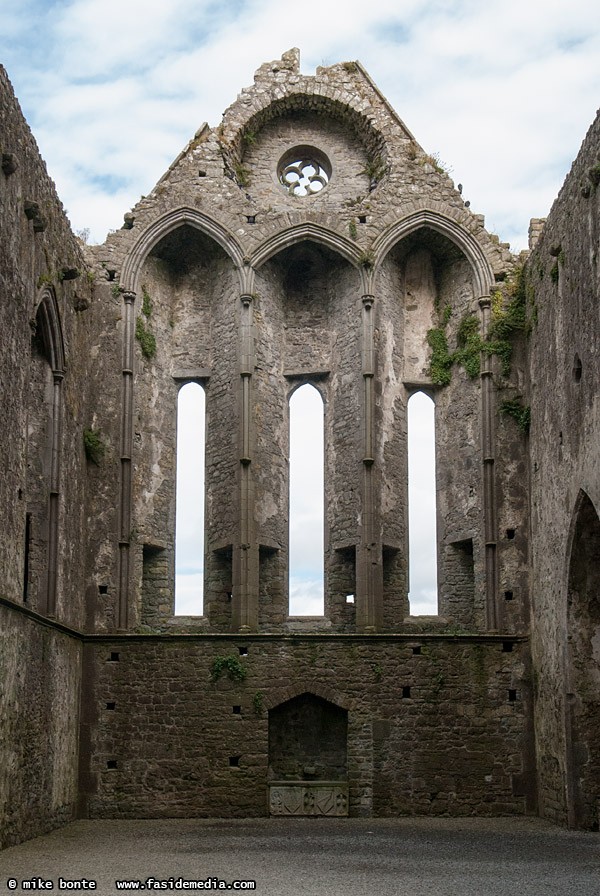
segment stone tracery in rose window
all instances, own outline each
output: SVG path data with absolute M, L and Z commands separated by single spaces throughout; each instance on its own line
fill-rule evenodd
M 326 158 L 322 153 L 309 147 L 297 147 L 295 151 L 288 152 L 280 162 L 279 171 L 279 179 L 281 183 L 293 196 L 309 196 L 318 193 L 328 184 L 331 171 Z

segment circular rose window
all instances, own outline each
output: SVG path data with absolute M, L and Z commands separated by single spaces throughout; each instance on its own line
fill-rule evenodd
M 281 159 L 278 166 L 278 175 L 280 183 L 294 196 L 309 196 L 319 193 L 328 183 L 331 176 L 331 165 L 324 153 L 314 147 L 308 146 L 299 146 L 287 151 Z

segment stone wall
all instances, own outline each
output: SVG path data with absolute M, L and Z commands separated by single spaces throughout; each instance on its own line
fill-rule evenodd
M 571 823 L 579 824 L 572 802 L 585 768 L 592 762 L 593 742 L 597 740 L 598 630 L 588 591 L 580 607 L 569 594 L 569 578 L 581 576 L 581 570 L 570 571 L 572 555 L 582 557 L 575 535 L 582 502 L 591 501 L 597 517 L 600 506 L 600 458 L 597 447 L 600 430 L 600 332 L 597 312 L 600 289 L 598 248 L 600 233 L 600 118 L 596 119 L 589 131 L 528 262 L 529 302 L 536 315 L 530 338 L 530 391 L 531 415 L 530 452 L 532 557 L 532 622 L 534 666 L 537 680 L 536 729 L 539 760 L 541 809 L 548 817 L 564 822 L 570 812 Z M 573 667 L 583 662 L 588 665 L 596 695 L 593 709 Z M 585 617 L 589 640 L 584 657 L 577 632 Z M 598 825 L 597 808 L 585 812 L 587 826 Z
M 79 639 L 44 623 L 33 615 L 18 611 L 3 604 L 0 608 L 0 677 L 2 681 L 0 710 L 0 849 L 43 833 L 76 817 L 78 801 L 78 728 L 82 645 Z
M 596 568 L 600 568 L 600 488 L 597 330 L 600 124 L 594 123 L 538 241 L 525 269 L 469 210 L 447 174 L 427 156 L 358 63 L 342 63 L 303 77 L 295 50 L 262 67 L 214 131 L 203 125 L 160 181 L 101 247 L 84 247 L 74 238 L 4 73 L 0 71 L 2 155 L 0 218 L 0 371 L 10 387 L 1 396 L 0 476 L 2 664 L 0 806 L 6 843 L 46 830 L 80 812 L 91 817 L 264 815 L 269 781 L 293 772 L 309 789 L 332 777 L 352 815 L 518 813 L 535 811 L 539 780 L 542 813 L 557 821 L 597 827 L 600 668 Z M 325 429 L 325 616 L 290 619 L 288 605 L 289 396 L 307 382 L 323 397 Z M 206 505 L 204 614 L 189 618 L 174 617 L 177 395 L 183 383 L 201 384 L 206 398 Z M 436 407 L 439 616 L 410 618 L 408 599 L 407 403 L 418 390 L 432 397 Z M 519 293 L 524 314 L 500 352 L 479 351 L 481 340 Z M 280 181 L 287 164 L 313 162 L 329 184 L 313 195 L 297 195 Z M 301 735 L 308 722 L 327 731 L 327 757 L 318 755 L 319 737 Z M 468 331 L 476 342 L 469 361 L 455 359 Z M 432 333 L 446 353 L 434 363 Z M 517 412 L 531 406 L 531 431 Z M 528 636 L 532 624 L 533 673 Z
M 84 607 L 88 470 L 83 441 L 84 428 L 93 425 L 85 388 L 90 350 L 89 310 L 93 298 L 79 243 L 72 234 L 60 202 L 4 72 L 0 68 L 0 138 L 2 158 L 0 177 L 0 371 L 4 385 L 0 401 L 0 521 L 3 533 L 0 545 L 1 596 L 0 699 L 0 839 L 4 845 L 35 835 L 74 817 L 77 803 L 78 706 L 80 690 L 80 645 L 71 636 L 44 624 L 39 614 L 49 614 L 68 624 L 83 628 L 85 613 Z
M 165 640 L 155 636 L 91 640 L 88 646 L 89 725 L 83 762 L 87 807 L 90 817 L 242 816 L 267 814 L 267 786 L 269 779 L 269 711 L 306 692 L 347 711 L 347 770 L 351 815 L 438 814 L 517 814 L 536 809 L 530 733 L 531 689 L 527 642 L 519 639 L 432 636 L 420 638 L 389 636 L 356 637 L 319 635 L 226 637 L 189 635 Z M 275 714 L 271 746 L 275 757 L 271 777 L 281 775 L 279 709 Z M 214 680 L 215 661 L 229 658 L 231 667 Z M 331 767 L 319 773 L 318 760 L 307 775 L 332 775 Z

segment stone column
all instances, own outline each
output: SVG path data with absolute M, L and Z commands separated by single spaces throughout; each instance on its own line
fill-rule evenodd
M 374 378 L 375 374 L 373 318 L 374 312 L 374 296 L 367 294 L 362 297 L 362 364 L 363 398 L 362 515 L 356 558 L 356 622 L 358 630 L 373 631 L 381 630 L 383 619 L 383 586 L 382 549 L 378 523 L 377 503 L 375 483 L 376 474 L 373 445 L 374 415 Z
M 487 630 L 496 632 L 500 627 L 497 575 L 497 520 L 495 486 L 495 393 L 494 389 L 492 359 L 490 355 L 482 353 L 481 360 L 481 394 L 482 398 L 481 413 L 483 469 L 483 501 L 485 557 L 486 609 Z M 479 299 L 481 314 L 482 333 L 484 340 L 487 335 L 491 320 L 491 297 L 485 296 Z
M 238 536 L 233 552 L 232 613 L 232 630 L 244 632 L 255 631 L 258 627 L 258 590 L 259 556 L 254 515 L 255 492 L 251 466 L 252 455 L 251 406 L 253 355 L 253 296 L 248 293 L 242 293 L 241 299 L 240 342 L 240 431 L 239 435 L 240 461 Z
M 119 512 L 119 559 L 118 582 L 117 627 L 120 631 L 127 631 L 129 620 L 130 546 L 132 522 L 132 436 L 133 414 L 133 358 L 135 333 L 134 308 L 136 292 L 126 290 L 123 294 L 124 302 L 124 327 L 122 381 L 123 381 L 120 451 L 121 474 Z
M 46 612 L 48 616 L 52 617 L 56 615 L 58 557 L 59 542 L 58 544 L 60 478 L 61 426 L 62 391 L 63 372 L 55 370 L 53 374 L 52 438 L 51 453 L 51 465 L 48 512 L 48 556 L 47 571 Z

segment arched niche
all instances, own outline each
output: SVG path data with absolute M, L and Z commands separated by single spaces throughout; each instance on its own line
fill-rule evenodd
M 56 298 L 52 290 L 45 289 L 40 298 L 32 331 L 27 412 L 26 448 L 27 455 L 26 506 L 23 587 L 23 599 L 34 609 L 52 616 L 56 614 L 59 535 L 59 509 L 61 449 L 62 383 L 64 374 L 65 358 L 60 319 Z
M 383 554 L 384 593 L 384 619 L 386 627 L 395 627 L 403 617 L 409 584 L 403 556 L 408 555 L 407 432 L 406 404 L 413 393 L 423 391 L 435 398 L 435 436 L 439 614 L 448 615 L 468 627 L 484 625 L 483 597 L 475 591 L 474 583 L 477 569 L 482 576 L 484 560 L 476 537 L 481 527 L 480 502 L 483 461 L 481 455 L 481 394 L 479 377 L 470 378 L 459 364 L 452 366 L 448 380 L 441 380 L 432 362 L 432 341 L 444 341 L 450 354 L 455 350 L 460 323 L 468 318 L 480 325 L 478 274 L 461 244 L 437 227 L 421 224 L 413 229 L 398 230 L 398 241 L 391 245 L 381 243 L 378 250 L 383 256 L 377 272 L 375 289 L 379 306 L 379 321 L 384 320 L 378 346 L 382 390 L 382 435 L 385 446 L 386 470 L 398 472 L 388 476 L 381 524 L 392 549 Z M 461 587 L 454 587 L 456 568 L 461 567 Z
M 229 323 L 233 325 L 237 308 L 235 301 L 238 295 L 237 275 L 230 258 L 220 245 L 210 236 L 187 222 L 164 235 L 150 250 L 139 270 L 136 310 L 147 317 L 149 326 L 156 331 L 163 330 L 170 361 L 177 368 L 206 368 L 211 366 L 214 351 L 227 350 L 227 343 L 214 346 L 211 335 L 224 311 L 229 311 Z M 144 306 L 145 296 L 149 296 L 150 308 Z
M 318 141 L 319 136 L 327 140 L 330 135 L 334 136 L 338 148 L 347 149 L 343 160 L 348 163 L 357 152 L 364 159 L 387 159 L 387 151 L 384 136 L 374 124 L 373 116 L 353 108 L 355 95 L 348 92 L 348 103 L 325 95 L 319 95 L 317 85 L 312 83 L 310 92 L 291 92 L 286 96 L 273 99 L 270 92 L 262 92 L 258 99 L 260 106 L 255 102 L 247 105 L 240 118 L 240 109 L 236 108 L 234 117 L 230 117 L 227 110 L 223 120 L 223 131 L 226 165 L 233 174 L 241 161 L 246 167 L 256 154 L 257 147 L 264 156 L 265 146 L 271 143 L 273 136 L 287 149 L 290 145 Z
M 595 506 L 583 490 L 578 497 L 572 529 L 572 541 L 568 569 L 567 605 L 568 656 L 568 679 L 567 710 L 570 793 L 569 817 L 572 826 L 595 830 L 599 830 L 600 784 L 600 522 Z
M 347 748 L 348 714 L 346 710 L 312 693 L 306 692 L 283 703 L 269 711 L 269 779 L 283 781 L 345 781 L 347 777 Z
M 257 408 L 256 453 L 251 467 L 259 497 L 257 512 L 261 543 L 259 586 L 260 616 L 263 627 L 286 622 L 288 611 L 288 567 L 289 398 L 295 388 L 309 383 L 320 391 L 326 408 L 324 424 L 325 457 L 325 532 L 324 536 L 325 590 L 325 615 L 329 621 L 351 626 L 353 621 L 345 607 L 346 594 L 354 591 L 354 557 L 350 564 L 338 549 L 342 538 L 354 548 L 360 496 L 356 458 L 360 456 L 362 432 L 355 424 L 361 413 L 361 273 L 346 259 L 330 247 L 307 238 L 284 247 L 264 261 L 256 273 L 254 306 L 256 366 L 251 380 Z
M 136 329 L 151 333 L 156 347 L 149 357 L 139 339 L 135 345 L 135 403 L 133 463 L 134 524 L 145 534 L 142 556 L 142 616 L 145 624 L 160 628 L 165 626 L 174 609 L 178 395 L 180 387 L 187 383 L 205 390 L 206 444 L 197 447 L 197 468 L 205 466 L 205 507 L 204 534 L 198 547 L 200 555 L 207 544 L 203 563 L 195 565 L 197 577 L 203 572 L 204 587 L 202 612 L 213 629 L 228 628 L 231 612 L 232 570 L 232 545 L 237 524 L 234 486 L 238 472 L 237 439 L 238 397 L 235 385 L 239 379 L 238 332 L 241 303 L 238 270 L 222 246 L 210 235 L 187 221 L 168 231 L 153 244 L 137 271 L 137 290 L 134 313 Z M 184 612 L 199 616 L 199 603 Z
M 255 116 L 249 123 L 245 132 L 252 139 L 242 139 L 236 158 L 241 158 L 241 168 L 255 192 L 273 203 L 283 206 L 313 208 L 329 193 L 336 204 L 355 200 L 359 194 L 368 194 L 371 179 L 367 173 L 370 159 L 381 158 L 384 153 L 381 142 L 377 140 L 374 133 L 361 130 L 362 118 L 343 111 L 338 103 L 318 101 L 323 99 L 310 97 L 310 108 L 306 108 L 299 114 L 290 109 L 290 97 L 286 104 L 274 105 Z M 317 192 L 294 191 L 283 172 L 286 165 L 291 162 L 295 164 L 310 161 L 318 165 L 321 181 L 313 184 Z M 232 157 L 225 157 L 233 173 L 239 175 L 240 168 Z M 307 105 L 307 96 L 297 97 L 300 103 Z M 378 141 L 381 147 L 376 151 L 371 149 Z
M 347 764 L 348 714 L 346 710 L 310 692 L 305 692 L 269 710 L 269 811 L 271 815 L 319 816 L 346 816 L 348 812 L 348 779 Z

